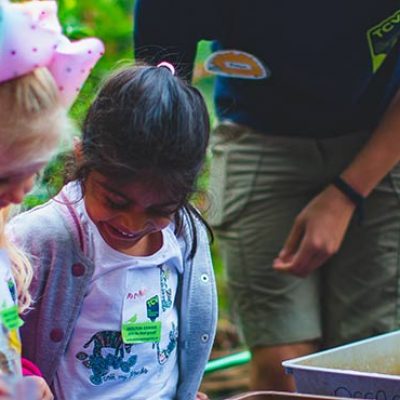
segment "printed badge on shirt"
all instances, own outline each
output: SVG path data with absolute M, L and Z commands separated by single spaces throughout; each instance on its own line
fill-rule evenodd
M 128 285 L 128 293 L 125 297 L 122 314 L 122 325 L 121 330 L 124 343 L 132 344 L 149 343 L 160 343 L 162 328 L 162 318 L 160 318 L 160 314 L 165 312 L 173 306 L 172 297 L 173 299 L 172 286 L 170 283 L 171 275 L 170 269 L 165 266 L 160 266 L 153 271 L 158 275 L 158 278 L 151 287 L 146 286 L 146 282 L 142 282 L 133 279 Z

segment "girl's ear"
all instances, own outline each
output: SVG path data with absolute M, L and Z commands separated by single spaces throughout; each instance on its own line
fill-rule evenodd
M 76 159 L 79 164 L 83 159 L 83 156 L 82 143 L 81 139 L 77 137 L 74 137 L 73 140 L 73 151 Z

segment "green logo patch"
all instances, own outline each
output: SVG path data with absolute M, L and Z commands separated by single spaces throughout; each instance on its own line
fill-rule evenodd
M 395 45 L 400 35 L 400 10 L 399 10 L 377 25 L 371 28 L 367 32 L 367 38 L 372 60 L 373 72 L 377 71 L 391 50 Z

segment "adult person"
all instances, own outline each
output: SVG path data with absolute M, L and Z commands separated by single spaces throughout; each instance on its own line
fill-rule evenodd
M 252 389 L 294 389 L 293 381 L 281 369 L 281 361 L 332 346 L 395 329 L 399 326 L 400 167 L 400 99 L 396 94 L 400 80 L 399 44 L 400 26 L 400 0 L 319 2 L 315 0 L 303 2 L 282 2 L 223 0 L 135 0 L 135 39 L 136 57 L 154 63 L 163 60 L 180 63 L 182 75 L 190 78 L 197 44 L 201 39 L 213 40 L 213 54 L 207 63 L 208 70 L 216 73 L 215 104 L 219 122 L 213 138 L 210 190 L 216 210 L 209 216 L 217 234 L 226 268 L 232 303 L 237 311 L 246 341 L 252 352 Z

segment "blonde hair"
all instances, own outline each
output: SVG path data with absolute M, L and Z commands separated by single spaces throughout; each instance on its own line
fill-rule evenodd
M 14 244 L 8 239 L 5 233 L 5 225 L 8 219 L 9 211 L 9 207 L 0 210 L 0 242 L 3 248 L 7 250 L 10 260 L 12 268 L 12 273 L 17 287 L 18 303 L 20 311 L 21 312 L 28 310 L 32 302 L 32 298 L 30 293 L 29 288 L 33 275 L 33 269 L 26 255 Z
M 58 94 L 58 90 L 52 76 L 46 68 L 39 68 L 26 75 L 0 84 L 0 119 L 2 123 L 0 130 L 0 154 L 12 154 L 13 162 L 24 162 L 28 159 L 32 161 L 49 161 L 54 154 L 60 139 L 70 125 L 67 115 L 67 110 L 61 105 Z M 29 289 L 33 274 L 33 269 L 25 254 L 7 239 L 4 228 L 8 218 L 9 208 L 0 210 L 0 241 L 8 251 L 12 266 L 12 272 L 17 286 L 18 302 L 21 312 L 29 308 L 32 301 Z
M 26 75 L 0 84 L 0 119 L 2 123 L 0 127 L 0 151 L 8 152 L 12 148 L 18 148 L 18 152 L 15 157 L 23 160 L 28 158 L 32 160 L 43 161 L 48 161 L 55 152 L 62 134 L 66 132 L 70 125 L 67 115 L 67 111 L 60 102 L 58 89 L 49 71 L 45 68 L 38 68 Z M 51 146 L 52 152 L 47 151 Z

